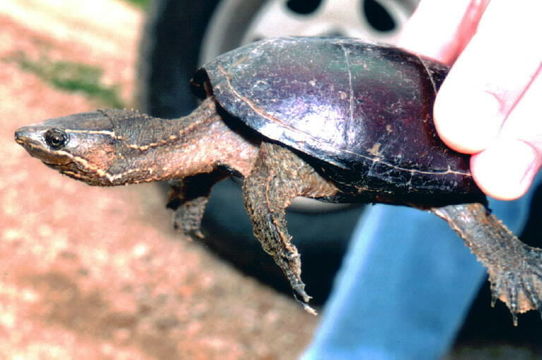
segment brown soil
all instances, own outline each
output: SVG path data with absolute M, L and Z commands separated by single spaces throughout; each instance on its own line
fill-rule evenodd
M 13 130 L 19 126 L 66 114 L 94 109 L 97 104 L 81 94 L 58 91 L 35 75 L 24 71 L 11 58 L 21 53 L 32 60 L 45 56 L 103 67 L 105 83 L 120 85 L 123 98 L 129 99 L 134 90 L 134 74 L 139 30 L 142 22 L 142 13 L 124 3 L 111 0 L 2 0 L 0 7 L 0 115 L 4 122 L 0 130 L 1 144 L 0 195 L 0 358 L 49 359 L 294 359 L 310 340 L 316 320 L 292 301 L 242 275 L 208 253 L 201 244 L 189 242 L 171 230 L 170 215 L 164 207 L 163 195 L 152 184 L 120 188 L 93 188 L 61 176 L 28 156 L 13 140 Z

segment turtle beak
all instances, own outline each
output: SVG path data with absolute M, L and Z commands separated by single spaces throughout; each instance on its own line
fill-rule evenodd
M 18 144 L 23 145 L 29 138 L 29 134 L 30 134 L 26 127 L 22 127 L 24 128 L 20 128 L 15 131 L 15 140 Z
M 40 133 L 32 126 L 26 126 L 20 128 L 15 131 L 15 141 L 20 145 L 26 148 L 29 146 L 39 144 L 40 142 L 37 136 Z

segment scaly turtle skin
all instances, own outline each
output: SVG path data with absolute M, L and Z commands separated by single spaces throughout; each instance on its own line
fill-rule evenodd
M 192 114 L 178 119 L 165 120 L 126 110 L 102 110 L 53 119 L 17 130 L 15 138 L 30 154 L 64 174 L 92 185 L 106 186 L 155 181 L 172 180 L 172 190 L 168 206 L 175 210 L 175 225 L 191 236 L 201 237 L 200 224 L 211 187 L 226 176 L 242 176 L 245 206 L 253 224 L 254 234 L 284 273 L 307 310 L 311 311 L 301 277 L 300 257 L 287 231 L 285 210 L 295 197 L 302 196 L 338 202 L 369 201 L 411 206 L 430 211 L 447 221 L 488 269 L 494 300 L 499 298 L 508 305 L 516 323 L 516 314 L 542 307 L 542 251 L 523 244 L 487 209 L 485 197 L 473 182 L 468 166 L 469 157 L 452 151 L 441 142 L 435 131 L 431 113 L 435 95 L 447 72 L 445 66 L 389 46 L 381 46 L 345 38 L 281 38 L 254 43 L 218 57 L 196 73 L 194 87 L 204 100 Z

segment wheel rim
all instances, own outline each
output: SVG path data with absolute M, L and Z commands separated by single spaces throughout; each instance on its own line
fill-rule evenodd
M 373 41 L 386 42 L 393 42 L 403 26 L 414 10 L 419 0 L 266 0 L 224 0 L 218 6 L 204 37 L 200 57 L 201 63 L 211 60 L 220 54 L 246 43 L 265 38 L 283 36 L 315 36 L 338 35 L 362 38 Z

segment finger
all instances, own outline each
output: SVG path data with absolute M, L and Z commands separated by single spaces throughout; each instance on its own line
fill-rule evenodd
M 540 153 L 529 144 L 522 141 L 506 139 L 501 139 L 490 145 L 485 151 L 476 155 L 471 158 L 471 170 L 477 184 L 483 192 L 492 197 L 501 200 L 513 200 L 518 198 L 525 194 L 532 182 L 534 177 L 541 166 L 541 158 Z
M 523 92 L 535 75 L 542 61 L 542 50 L 538 37 L 542 30 L 542 23 L 537 18 L 542 8 L 542 1 L 522 1 L 494 0 L 487 7 L 477 31 L 450 71 L 437 96 L 434 110 L 436 127 L 442 139 L 451 147 L 460 152 L 475 153 L 485 149 L 497 136 L 503 123 Z
M 518 101 L 509 114 L 500 132 L 500 137 L 519 139 L 531 144 L 542 153 L 542 64 L 540 64 L 535 76 Z
M 542 109 L 540 102 L 542 98 L 542 69 L 539 69 L 538 73 L 524 93 L 508 117 L 497 139 L 485 150 L 471 158 L 471 169 L 476 182 L 487 194 L 497 199 L 510 200 L 520 197 L 527 191 L 542 165 Z
M 452 63 L 468 42 L 475 31 L 479 20 L 489 0 L 456 0 L 452 1 L 430 0 L 422 0 L 401 33 L 397 45 L 409 50 L 432 58 L 448 64 Z

